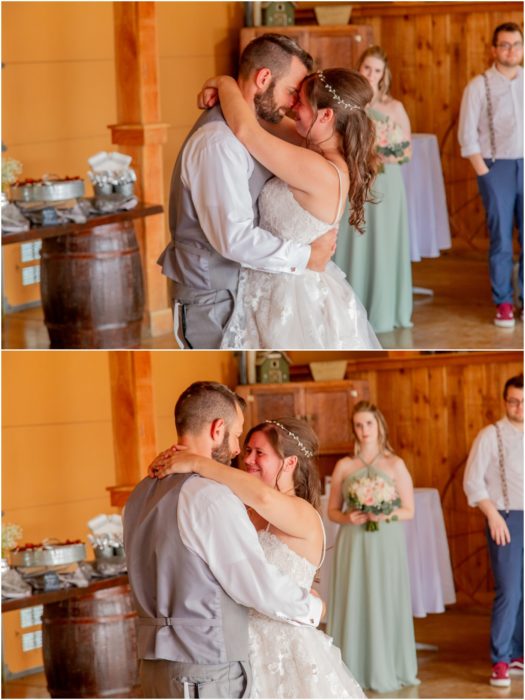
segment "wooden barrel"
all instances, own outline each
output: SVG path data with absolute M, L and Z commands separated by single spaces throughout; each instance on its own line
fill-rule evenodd
M 73 598 L 45 605 L 42 620 L 43 648 L 44 665 L 50 696 L 54 698 L 119 698 L 142 697 L 139 681 L 135 626 L 136 613 L 133 609 L 129 587 L 125 585 L 98 591 L 80 598 Z
M 97 226 L 91 229 L 43 239 L 41 257 L 41 289 L 44 318 L 49 334 L 51 348 L 127 348 L 140 346 L 142 320 L 144 305 L 144 290 L 140 254 L 132 220 Z

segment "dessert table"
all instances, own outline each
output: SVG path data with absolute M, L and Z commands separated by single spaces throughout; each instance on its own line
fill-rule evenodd
M 45 322 L 52 349 L 110 349 L 135 348 L 140 346 L 144 303 L 144 287 L 140 252 L 134 221 L 163 212 L 163 206 L 139 202 L 133 209 L 89 216 L 84 223 L 66 223 L 33 226 L 24 232 L 2 232 L 2 246 L 42 239 L 40 289 Z
M 451 247 L 451 237 L 443 175 L 437 138 L 435 134 L 414 133 L 412 137 L 412 159 L 401 167 L 406 191 L 409 222 L 410 244 L 410 255 L 412 262 L 419 262 L 423 257 L 438 258 L 440 251 Z

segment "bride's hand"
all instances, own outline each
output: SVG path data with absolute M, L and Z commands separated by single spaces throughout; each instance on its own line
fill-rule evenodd
M 209 109 L 216 105 L 219 102 L 218 91 L 216 87 L 209 87 L 201 89 L 197 96 L 197 105 L 199 109 Z
M 216 105 L 219 101 L 218 88 L 218 81 L 220 76 L 209 78 L 206 82 L 205 82 L 197 96 L 197 105 L 199 109 L 209 109 Z
M 163 478 L 169 474 L 174 473 L 188 473 L 192 471 L 188 464 L 185 469 L 184 463 L 188 462 L 186 455 L 179 454 L 187 450 L 187 447 L 180 445 L 174 445 L 169 448 L 158 455 L 148 467 L 148 476 L 151 478 Z M 176 454 L 179 453 L 178 459 Z

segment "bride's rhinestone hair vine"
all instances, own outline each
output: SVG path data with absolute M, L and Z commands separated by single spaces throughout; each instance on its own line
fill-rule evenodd
M 298 445 L 302 453 L 308 458 L 313 457 L 314 453 L 306 447 L 299 437 L 293 432 L 288 429 L 283 425 L 279 422 L 275 420 L 264 420 L 265 423 L 274 425 L 280 428 L 284 432 L 290 436 Z
M 324 74 L 322 70 L 318 70 L 317 75 L 319 79 L 326 89 L 332 96 L 336 102 L 342 106 L 350 111 L 358 110 L 363 109 L 357 105 L 353 105 L 345 101 L 339 96 L 334 88 L 328 83 Z

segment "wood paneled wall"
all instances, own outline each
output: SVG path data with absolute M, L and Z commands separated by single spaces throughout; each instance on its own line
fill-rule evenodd
M 504 2 L 444 3 L 408 3 L 401 13 L 366 15 L 368 8 L 360 7 L 358 23 L 370 23 L 374 28 L 377 39 L 389 56 L 393 77 L 392 93 L 403 102 L 410 116 L 413 131 L 436 133 L 440 147 L 454 246 L 486 249 L 487 237 L 484 212 L 477 188 L 477 181 L 469 162 L 461 157 L 457 136 L 457 128 L 462 91 L 469 80 L 490 66 L 490 48 L 493 29 L 503 21 L 513 21 L 523 25 L 523 12 L 521 3 Z M 417 5 L 425 5 L 423 15 Z
M 440 354 L 414 359 L 349 362 L 346 378 L 365 379 L 369 382 L 371 396 L 383 412 L 389 425 L 392 444 L 410 469 L 416 487 L 432 487 L 439 490 L 443 507 L 457 592 L 471 601 L 485 603 L 492 588 L 484 532 L 484 519 L 478 510 L 468 506 L 462 485 L 465 463 L 474 438 L 481 428 L 503 416 L 502 390 L 507 379 L 523 371 L 523 357 L 519 352 L 477 353 L 472 352 L 453 355 Z
M 469 80 L 490 66 L 490 47 L 494 28 L 505 21 L 513 21 L 523 26 L 523 3 L 512 2 L 353 2 L 352 23 L 372 25 L 374 31 L 375 41 L 383 47 L 388 55 L 393 77 L 392 94 L 403 102 L 410 116 L 413 132 L 437 134 L 440 147 L 454 247 L 485 249 L 488 242 L 483 208 L 478 193 L 475 175 L 468 161 L 461 158 L 457 137 L 457 124 L 462 93 Z M 315 22 L 311 7 L 316 3 L 300 3 L 298 21 Z

